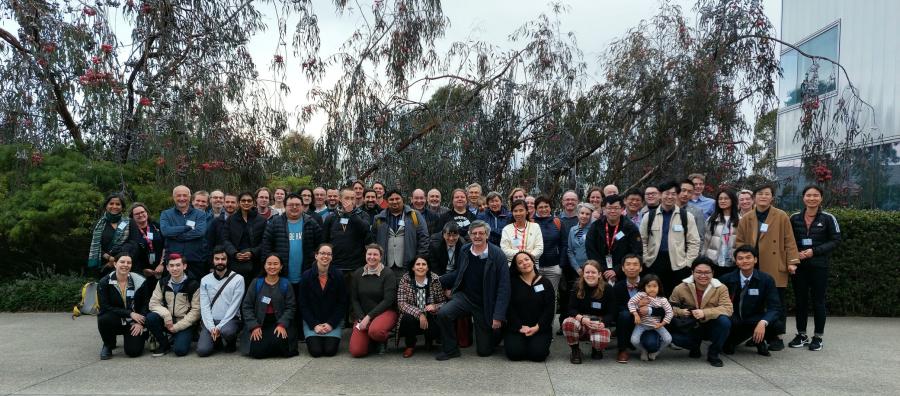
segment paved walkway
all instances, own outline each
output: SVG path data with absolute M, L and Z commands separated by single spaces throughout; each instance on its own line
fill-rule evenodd
M 350 358 L 344 347 L 337 357 L 312 359 L 303 351 L 298 358 L 254 360 L 235 354 L 202 359 L 193 354 L 183 358 L 142 356 L 133 360 L 123 356 L 119 347 L 110 361 L 98 360 L 100 342 L 93 316 L 71 320 L 67 314 L 51 313 L 23 314 L 2 313 L 0 323 L 0 394 L 205 394 L 228 395 L 285 394 L 453 394 L 464 395 L 505 394 L 529 395 L 668 394 L 855 394 L 900 394 L 900 319 L 868 318 L 829 318 L 825 348 L 817 353 L 802 349 L 774 352 L 771 358 L 760 357 L 752 348 L 739 349 L 737 355 L 724 356 L 725 368 L 714 369 L 703 360 L 689 359 L 686 351 L 664 351 L 656 362 L 645 363 L 633 358 L 627 365 L 617 364 L 609 352 L 603 361 L 586 360 L 580 367 L 568 363 L 568 349 L 561 337 L 556 337 L 547 363 L 512 363 L 500 355 L 479 359 L 472 348 L 464 349 L 462 358 L 437 363 L 429 352 L 421 351 L 409 359 L 403 359 L 397 351 L 361 359 Z

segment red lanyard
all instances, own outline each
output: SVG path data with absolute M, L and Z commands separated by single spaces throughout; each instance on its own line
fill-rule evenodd
M 148 224 L 146 228 L 147 230 L 142 229 L 138 227 L 142 234 L 145 240 L 148 244 L 148 250 L 152 252 L 154 251 L 152 239 L 148 237 L 148 234 L 150 227 L 149 221 Z
M 622 222 L 616 225 L 614 230 L 611 234 L 609 231 L 609 223 L 606 223 L 606 242 L 608 249 L 608 254 L 611 254 L 616 239 L 615 238 L 618 233 L 619 228 Z
M 527 231 L 528 225 L 527 221 L 525 227 L 522 233 L 522 241 L 520 245 L 520 251 L 526 250 L 525 249 L 527 237 Z M 518 235 L 519 231 L 517 227 L 513 223 L 514 229 L 514 234 L 516 239 L 518 239 Z

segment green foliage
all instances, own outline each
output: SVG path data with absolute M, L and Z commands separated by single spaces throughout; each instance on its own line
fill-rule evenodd
M 11 282 L 0 284 L 0 312 L 62 311 L 69 311 L 80 299 L 82 287 L 88 280 L 79 276 L 71 275 L 62 275 L 48 273 L 37 276 L 29 274 L 20 279 Z
M 279 187 L 286 187 L 289 192 L 297 192 L 300 187 L 312 187 L 312 178 L 309 176 L 274 176 L 268 180 L 267 185 L 272 189 Z

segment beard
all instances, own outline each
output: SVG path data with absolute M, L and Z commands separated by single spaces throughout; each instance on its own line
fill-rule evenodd
M 214 266 L 214 267 L 217 272 L 222 272 L 226 270 L 227 266 L 226 264 L 218 264 Z

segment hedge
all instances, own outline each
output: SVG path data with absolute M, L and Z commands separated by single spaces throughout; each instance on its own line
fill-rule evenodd
M 20 312 L 47 311 L 60 312 L 71 311 L 72 307 L 80 301 L 81 288 L 88 280 L 80 276 L 71 275 L 49 274 L 38 276 L 28 274 L 17 280 L 0 284 L 0 312 Z

